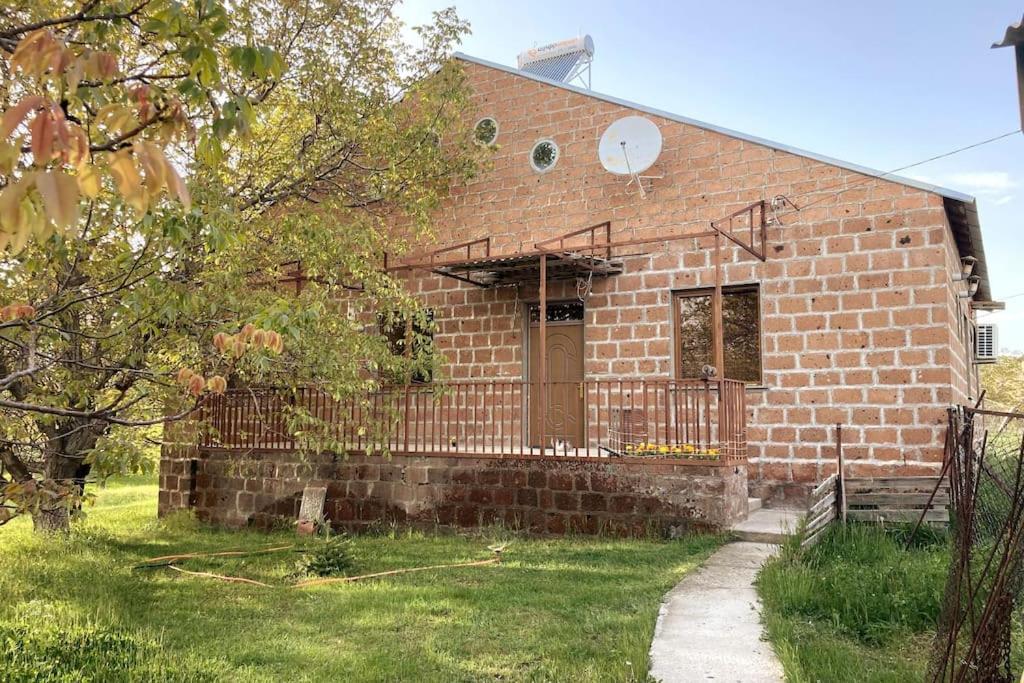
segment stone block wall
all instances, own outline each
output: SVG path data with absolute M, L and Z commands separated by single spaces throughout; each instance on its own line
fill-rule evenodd
M 308 460 L 283 452 L 256 452 L 242 456 L 220 451 L 187 452 L 172 444 L 164 449 L 163 463 L 168 474 L 161 477 L 160 515 L 189 507 L 191 486 L 192 507 L 200 519 L 221 525 L 266 527 L 297 517 L 304 486 L 327 486 L 325 515 L 335 527 L 356 530 L 391 523 L 427 528 L 471 528 L 496 524 L 533 533 L 558 535 L 567 533 L 625 535 L 672 534 L 690 530 L 724 530 L 747 516 L 747 474 L 744 466 L 633 458 L 477 457 L 407 456 L 316 456 Z M 187 470 L 193 460 L 198 464 L 194 482 L 173 473 Z

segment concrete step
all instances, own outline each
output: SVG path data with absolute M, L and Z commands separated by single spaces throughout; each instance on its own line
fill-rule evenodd
M 760 498 L 748 497 L 748 515 L 762 508 L 762 499 Z
M 788 537 L 794 534 L 799 523 L 804 514 L 803 510 L 795 510 L 768 508 L 759 508 L 749 513 L 747 519 L 734 525 L 731 529 L 732 535 L 742 541 L 760 543 L 781 544 Z

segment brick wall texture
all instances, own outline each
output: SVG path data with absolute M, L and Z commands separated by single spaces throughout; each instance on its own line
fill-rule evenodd
M 721 531 L 747 516 L 747 475 L 744 467 L 631 459 L 521 458 L 351 455 L 347 458 L 325 455 L 302 458 L 285 452 L 254 452 L 241 456 L 222 451 L 188 451 L 166 443 L 162 457 L 159 515 L 191 507 L 202 520 L 221 525 L 266 527 L 297 518 L 304 486 L 327 486 L 325 516 L 336 527 L 355 531 L 390 523 L 430 528 L 460 528 L 499 525 L 540 534 L 582 533 L 619 535 L 672 534 L 694 530 Z M 195 477 L 186 476 L 195 467 Z
M 960 260 L 940 196 L 898 183 L 872 179 L 850 170 L 650 114 L 664 138 L 662 155 L 649 173 L 662 176 L 643 200 L 601 167 L 596 150 L 600 135 L 612 121 L 637 111 L 476 63 L 464 62 L 475 106 L 468 119 L 491 116 L 499 123 L 497 147 L 488 169 L 468 184 L 456 186 L 436 217 L 436 246 L 490 236 L 494 255 L 533 250 L 534 242 L 608 220 L 615 239 L 641 238 L 708 229 L 706 225 L 754 202 L 784 194 L 806 208 L 769 227 L 766 263 L 734 247 L 725 248 L 724 285 L 758 283 L 761 300 L 763 382 L 747 391 L 751 481 L 781 484 L 818 481 L 834 470 L 834 425 L 842 424 L 851 476 L 933 473 L 942 456 L 946 407 L 977 392 L 961 324 L 968 311 L 952 279 Z M 586 377 L 673 377 L 672 292 L 713 285 L 712 240 L 690 238 L 647 245 L 624 259 L 624 274 L 595 280 L 585 304 Z M 479 289 L 448 278 L 417 272 L 406 276 L 408 285 L 433 309 L 439 328 L 434 340 L 447 357 L 452 378 L 524 378 L 524 303 L 537 299 L 537 287 Z M 552 138 L 561 149 L 557 165 L 545 174 L 532 171 L 528 157 L 536 140 Z M 549 287 L 549 301 L 576 297 L 575 282 Z

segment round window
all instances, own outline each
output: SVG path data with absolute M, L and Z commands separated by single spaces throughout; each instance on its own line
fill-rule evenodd
M 530 160 L 532 168 L 539 172 L 545 172 L 554 167 L 558 159 L 559 154 L 559 150 L 556 144 L 551 140 L 541 140 L 535 144 L 531 152 Z
M 483 145 L 489 145 L 494 144 L 498 134 L 498 125 L 495 119 L 490 117 L 486 117 L 477 122 L 474 128 L 474 137 L 476 142 Z

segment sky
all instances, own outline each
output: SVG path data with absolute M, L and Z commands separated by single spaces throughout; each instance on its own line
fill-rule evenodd
M 989 49 L 1024 12 L 1024 3 L 1002 0 L 965 3 L 946 0 L 848 3 L 809 1 L 633 2 L 541 0 L 407 0 L 398 12 L 410 26 L 430 21 L 431 12 L 454 4 L 460 16 L 471 23 L 472 32 L 458 49 L 464 53 L 512 66 L 522 50 L 584 33 L 595 39 L 592 90 L 886 172 L 1017 129 L 1021 126 L 1012 48 Z M 1024 353 L 1024 134 L 1017 135 L 905 171 L 906 175 L 977 197 L 993 298 L 1006 302 L 1006 311 L 980 314 L 979 321 L 997 323 L 1000 351 Z

